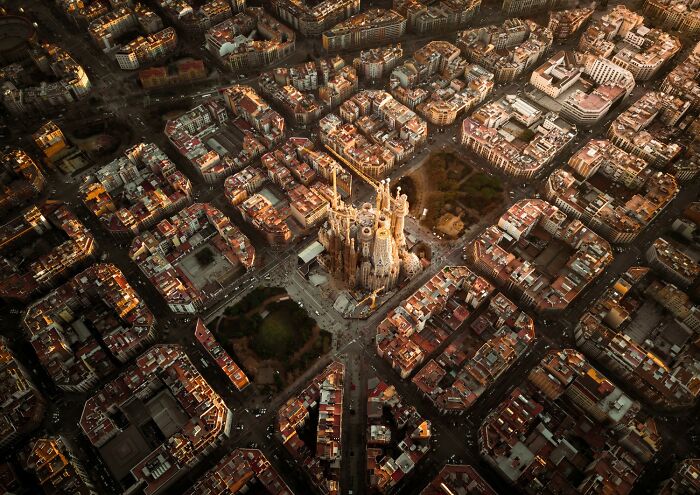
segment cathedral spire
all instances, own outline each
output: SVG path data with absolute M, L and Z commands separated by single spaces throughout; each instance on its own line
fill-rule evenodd
M 390 178 L 387 178 L 384 182 L 384 188 L 382 196 L 382 210 L 386 211 L 390 209 L 391 202 L 390 189 Z
M 336 181 L 337 169 L 334 165 L 334 167 L 332 167 L 332 209 L 335 210 L 337 209 L 337 202 L 338 204 L 337 197 L 337 183 Z

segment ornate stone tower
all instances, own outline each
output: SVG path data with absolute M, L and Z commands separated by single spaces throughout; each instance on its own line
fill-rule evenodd
M 405 218 L 408 212 L 408 204 L 407 197 L 398 191 L 395 198 L 391 197 L 389 180 L 381 181 L 376 187 L 375 204 L 365 203 L 358 209 L 345 204 L 337 195 L 333 179 L 333 196 L 327 222 L 319 231 L 319 240 L 327 250 L 327 254 L 322 258 L 331 273 L 336 276 L 341 277 L 348 286 L 372 290 L 383 288 L 389 290 L 395 287 L 398 282 L 404 260 L 412 260 L 411 267 L 403 272 L 409 276 L 414 276 L 421 266 L 406 249 L 406 242 L 403 230 Z

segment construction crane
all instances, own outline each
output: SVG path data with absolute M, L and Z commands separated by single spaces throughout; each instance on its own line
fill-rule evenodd
M 376 191 L 378 191 L 380 186 L 384 181 L 379 181 L 373 177 L 369 176 L 342 156 L 326 143 L 325 147 L 335 158 L 348 168 L 354 173 L 366 182 Z M 395 198 L 390 195 L 389 198 L 390 204 L 393 205 L 395 200 Z M 387 181 L 390 179 L 386 179 Z
M 353 164 L 330 146 L 324 143 L 324 147 L 330 152 L 332 156 L 349 169 L 355 174 L 369 184 L 373 189 L 377 190 L 379 187 L 380 181 L 368 175 Z M 308 147 L 304 146 L 300 150 L 313 156 L 319 153 Z M 393 202 L 393 198 L 389 199 Z
M 357 307 L 358 307 L 365 303 L 367 300 L 371 299 L 371 303 L 369 308 L 372 312 L 376 307 L 376 302 L 377 294 L 383 290 L 384 290 L 385 286 L 383 286 L 373 291 L 360 301 L 357 303 Z
M 379 183 L 376 179 L 366 174 L 342 156 L 331 147 L 328 145 L 323 145 L 336 159 L 342 163 L 371 186 L 376 189 Z

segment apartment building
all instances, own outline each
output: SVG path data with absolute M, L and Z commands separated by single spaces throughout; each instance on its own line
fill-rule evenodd
M 233 415 L 223 400 L 207 382 L 190 360 L 180 345 L 155 345 L 135 359 L 133 364 L 86 401 L 78 424 L 92 446 L 98 449 L 102 458 L 112 471 L 131 475 L 132 490 L 141 488 L 148 495 L 159 495 L 167 493 L 172 484 L 217 448 L 230 434 Z M 149 434 L 142 426 L 144 419 L 161 425 L 161 436 L 147 443 L 145 435 Z M 132 448 L 128 455 L 124 455 L 122 447 L 126 441 Z M 164 410 L 169 412 L 167 419 L 162 417 Z M 122 412 L 118 419 L 114 414 L 118 411 Z
M 471 323 L 470 330 L 479 340 L 475 341 L 474 336 L 460 335 L 438 356 L 430 361 L 413 377 L 412 381 L 425 397 L 429 399 L 441 414 L 461 416 L 468 412 L 478 398 L 497 382 L 502 375 L 522 356 L 530 349 L 535 339 L 535 328 L 533 319 L 521 310 L 501 293 L 497 293 L 489 300 L 487 308 L 480 316 Z M 461 321 L 469 317 L 471 306 L 467 306 L 466 311 L 454 302 L 449 308 L 451 315 L 441 312 L 437 318 L 448 322 L 454 319 Z
M 0 391 L 4 399 L 0 407 L 0 444 L 1 448 L 7 448 L 40 426 L 44 416 L 46 407 L 46 401 L 39 390 L 32 382 L 31 376 L 25 368 L 8 347 L 8 341 L 6 337 L 0 335 Z
M 625 69 L 629 70 L 637 81 L 646 81 L 653 77 L 660 69 L 664 65 L 680 51 L 681 43 L 679 39 L 659 29 L 652 29 L 644 26 L 644 17 L 632 11 L 623 5 L 617 5 L 613 10 L 591 24 L 580 37 L 578 48 L 582 52 L 586 52 L 609 58 L 616 64 Z
M 39 195 L 44 189 L 46 185 L 46 178 L 37 164 L 27 153 L 20 149 L 9 149 L 0 156 L 0 166 L 3 189 L 0 193 L 0 208 L 9 209 L 22 206 L 28 200 Z
M 477 64 L 468 64 L 460 55 L 460 49 L 445 41 L 432 41 L 414 52 L 413 56 L 392 71 L 389 84 L 391 93 L 397 100 L 420 113 L 429 122 L 436 125 L 451 125 L 459 114 L 468 112 L 484 100 L 494 87 L 494 75 Z
M 421 35 L 442 33 L 457 29 L 466 27 L 469 21 L 479 13 L 482 0 L 441 0 L 434 2 L 423 0 L 394 0 L 392 7 L 407 19 L 410 31 Z
M 347 18 L 360 12 L 360 0 L 323 0 L 319 2 L 306 0 L 270 0 L 269 8 L 277 17 L 305 36 L 319 37 L 323 32 Z
M 397 66 L 403 55 L 403 50 L 400 44 L 390 45 L 361 51 L 359 56 L 353 60 L 353 66 L 360 78 L 373 80 L 382 79 Z
M 585 354 L 603 365 L 649 402 L 659 407 L 674 409 L 688 406 L 694 403 L 698 395 L 697 382 L 700 376 L 700 364 L 692 345 L 692 335 L 700 330 L 700 307 L 693 303 L 687 294 L 672 284 L 657 279 L 648 267 L 632 266 L 612 283 L 579 320 L 574 332 L 577 345 Z
M 251 490 L 256 490 L 260 486 L 271 495 L 293 495 L 292 491 L 286 484 L 283 479 L 260 450 L 252 449 L 237 448 L 222 458 L 216 465 L 195 481 L 194 485 L 186 491 L 184 495 L 200 495 L 204 493 L 211 495 L 231 495 L 244 494 Z
M 640 413 L 641 406 L 590 365 L 581 354 L 571 349 L 549 352 L 529 374 L 528 378 L 513 390 L 487 417 L 479 428 L 478 443 L 481 455 L 514 489 L 529 494 L 539 493 L 550 477 L 555 475 L 559 489 L 575 491 L 628 493 L 640 478 L 644 467 L 661 447 L 661 438 L 652 419 L 646 420 Z M 599 449 L 591 448 L 592 458 L 580 463 L 576 461 L 578 451 L 570 442 L 580 438 L 584 445 L 605 445 Z M 580 436 L 581 427 L 587 434 Z
M 19 264 L 8 256 L 0 256 L 0 273 L 3 279 L 0 283 L 0 297 L 6 300 L 28 301 L 30 297 L 43 290 L 53 287 L 58 280 L 91 259 L 96 247 L 96 242 L 90 230 L 81 223 L 76 215 L 64 205 L 49 203 L 42 205 L 41 209 L 35 206 L 30 207 L 4 225 L 0 227 L 0 248 L 7 249 L 18 243 L 30 241 L 34 238 L 40 238 L 45 232 L 55 229 L 63 235 L 65 240 L 32 260 L 31 256 L 23 257 Z M 26 261 L 23 269 L 19 266 Z
M 355 69 L 347 65 L 341 57 L 336 56 L 331 58 L 324 58 L 289 67 L 280 67 L 261 74 L 259 81 L 262 93 L 279 105 L 287 116 L 301 126 L 306 126 L 317 121 L 327 109 L 334 107 L 357 90 L 357 77 Z
M 138 294 L 128 283 L 120 270 L 111 264 L 97 264 L 78 274 L 46 296 L 29 306 L 22 318 L 23 329 L 39 360 L 58 388 L 70 392 L 86 392 L 116 369 L 114 362 L 125 362 L 142 350 L 155 339 L 155 318 Z
M 256 93 L 254 89 L 248 86 L 238 85 L 234 85 L 224 90 L 224 101 L 227 109 L 236 117 L 241 117 L 257 131 L 260 135 L 260 139 L 267 148 L 270 148 L 283 140 L 285 132 L 285 120 L 281 115 L 270 107 L 269 103 Z
M 376 378 L 371 378 L 367 383 L 367 421 L 368 425 L 367 438 L 366 473 L 370 489 L 381 494 L 393 493 L 401 483 L 408 483 L 409 476 L 426 458 L 431 449 L 433 435 L 431 422 L 419 414 L 414 406 L 408 405 L 394 387 Z M 393 421 L 388 420 L 382 413 L 387 410 Z
M 628 243 L 633 241 L 645 227 L 655 219 L 677 195 L 680 189 L 674 175 L 654 170 L 644 160 L 617 147 L 607 140 L 591 140 L 569 159 L 569 169 L 558 169 L 551 174 L 546 183 L 547 198 L 568 215 L 581 219 L 591 228 L 613 243 Z M 625 199 L 618 199 L 612 190 Z M 589 180 L 597 174 L 596 180 Z
M 461 144 L 487 160 L 496 168 L 511 176 L 525 179 L 538 176 L 573 139 L 577 132 L 576 128 L 552 112 L 547 113 L 524 98 L 510 95 L 498 100 L 481 106 L 461 123 Z M 511 119 L 529 128 L 534 128 L 535 132 L 530 137 L 511 134 L 506 125 Z M 541 124 L 533 127 L 537 121 Z
M 669 129 L 677 125 L 690 109 L 690 102 L 662 92 L 648 91 L 643 95 L 613 121 L 608 130 L 608 138 L 617 146 L 645 160 L 655 167 L 664 168 L 681 155 L 683 150 L 679 143 L 666 137 L 667 131 L 659 133 L 654 129 Z
M 396 11 L 376 8 L 370 8 L 364 12 L 357 14 L 327 30 L 322 33 L 322 41 L 324 49 L 328 51 L 352 50 L 369 46 L 382 45 L 398 41 L 404 34 L 406 30 L 406 19 Z
M 243 11 L 246 5 L 246 0 L 206 0 L 202 2 L 191 2 L 187 0 L 156 0 L 156 3 L 171 22 L 183 33 L 188 37 L 199 39 L 209 28 L 222 22 L 237 13 Z
M 452 266 L 443 268 L 394 309 L 390 311 L 384 320 L 378 325 L 375 344 L 377 354 L 388 361 L 400 376 L 405 379 L 439 346 L 438 328 L 431 324 L 431 319 L 440 315 L 447 309 L 447 315 L 454 314 L 458 316 L 456 320 L 452 320 L 453 332 L 466 317 L 464 313 L 478 308 L 485 304 L 495 289 L 487 280 L 475 274 L 465 266 Z M 450 300 L 459 290 L 468 293 L 464 301 L 458 301 L 456 306 L 450 304 Z
M 514 18 L 505 20 L 502 25 L 492 25 L 458 32 L 456 45 L 468 60 L 481 66 L 494 73 L 497 82 L 508 82 L 513 80 L 535 64 L 551 46 L 553 41 L 553 36 L 550 30 L 531 21 Z
M 48 77 L 49 81 L 45 81 L 36 86 L 28 87 L 18 87 L 10 80 L 0 80 L 0 98 L 7 111 L 14 115 L 21 115 L 34 112 L 42 114 L 48 109 L 68 104 L 86 97 L 91 92 L 92 84 L 83 67 L 72 56 L 69 52 L 58 46 L 47 43 L 43 43 L 35 46 L 30 52 L 31 57 L 39 70 Z
M 152 229 L 144 232 L 134 238 L 129 249 L 129 256 L 158 291 L 172 312 L 180 314 L 190 314 L 202 309 L 209 302 L 219 296 L 224 288 L 231 284 L 241 269 L 250 270 L 255 262 L 255 249 L 249 239 L 219 210 L 208 203 L 196 203 L 184 208 L 174 216 L 161 221 Z M 190 268 L 200 250 L 207 250 L 213 258 L 204 275 Z
M 454 464 L 446 464 L 435 477 L 420 493 L 420 495 L 443 495 L 446 493 L 474 493 L 480 495 L 496 495 L 497 493 L 481 476 L 475 468 L 470 465 Z
M 88 27 L 88 33 L 96 45 L 102 50 L 106 52 L 118 47 L 117 40 L 123 35 L 137 28 L 141 30 L 144 34 L 152 34 L 164 29 L 162 21 L 158 15 L 147 7 L 142 4 L 137 3 L 133 7 L 126 5 L 120 6 L 91 22 Z
M 256 193 L 238 205 L 237 207 L 243 219 L 254 227 L 264 236 L 268 243 L 273 244 L 284 244 L 290 241 L 293 236 L 292 232 L 287 224 L 285 219 L 273 205 L 271 201 L 261 194 Z
M 477 268 L 497 284 L 519 294 L 521 302 L 540 312 L 550 312 L 565 309 L 577 298 L 579 294 L 601 274 L 613 259 L 612 250 L 608 242 L 576 219 L 570 219 L 558 208 L 542 200 L 527 199 L 516 203 L 500 217 L 497 224 L 487 228 L 467 249 Z M 517 254 L 513 247 L 522 239 L 528 239 L 537 226 L 574 249 L 562 269 L 553 276 L 547 275 L 533 263 Z
M 548 28 L 552 33 L 555 40 L 564 40 L 572 37 L 577 34 L 582 27 L 592 16 L 594 11 L 592 7 L 581 8 L 557 11 L 549 11 L 549 17 Z
M 191 198 L 191 182 L 175 166 L 173 162 L 154 144 L 139 143 L 127 149 L 122 157 L 116 159 L 100 168 L 81 185 L 79 190 L 83 203 L 94 216 L 98 218 L 103 226 L 109 233 L 118 238 L 129 238 L 150 227 L 167 215 L 176 211 L 189 202 Z
M 205 37 L 208 50 L 217 57 L 229 68 L 234 71 L 243 71 L 266 66 L 283 59 L 292 53 L 295 49 L 295 32 L 258 7 L 249 7 L 242 12 L 214 26 L 208 30 Z
M 61 493 L 70 493 L 82 495 L 98 495 L 97 487 L 90 478 L 88 470 L 69 445 L 64 437 L 41 437 L 31 441 L 27 447 L 24 468 L 31 473 L 45 495 L 55 495 Z
M 654 19 L 659 26 L 665 29 L 674 30 L 678 30 L 691 36 L 695 36 L 700 33 L 700 12 L 697 8 L 697 4 L 692 0 L 645 0 L 642 9 L 644 14 Z
M 224 186 L 224 192 L 227 199 L 232 206 L 236 206 L 243 202 L 260 189 L 263 184 L 268 178 L 266 172 L 255 166 L 251 165 L 225 179 Z
M 698 43 L 684 61 L 679 63 L 670 71 L 661 83 L 660 90 L 667 94 L 679 97 L 684 100 L 689 101 L 694 110 L 700 109 L 700 84 L 697 79 L 700 74 L 700 43 Z
M 168 57 L 174 53 L 177 47 L 177 34 L 174 28 L 169 27 L 159 32 L 143 37 L 139 36 L 127 44 L 118 49 L 115 54 L 115 58 L 120 68 L 124 70 L 134 70 L 164 59 Z
M 245 389 L 250 383 L 248 378 L 244 372 L 217 341 L 215 337 L 205 325 L 201 318 L 198 317 L 194 333 L 196 339 L 205 349 L 212 360 L 214 360 L 219 367 L 229 379 L 239 392 Z
M 296 396 L 289 399 L 278 409 L 275 425 L 275 435 L 282 443 L 295 462 L 319 493 L 327 495 L 339 495 L 341 491 L 342 427 L 344 383 L 345 379 L 345 366 L 341 362 L 333 361 Z M 315 444 L 308 444 L 298 433 L 310 419 L 310 409 L 318 407 L 317 423 L 309 427 L 316 429 Z
M 700 275 L 700 265 L 689 256 L 676 246 L 663 238 L 657 238 L 646 251 L 646 258 L 650 265 L 667 279 L 681 287 L 687 288 L 694 284 Z

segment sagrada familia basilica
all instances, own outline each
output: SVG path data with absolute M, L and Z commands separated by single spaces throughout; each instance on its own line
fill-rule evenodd
M 337 195 L 334 182 L 334 195 L 326 223 L 319 230 L 319 240 L 326 250 L 326 254 L 320 259 L 330 273 L 343 280 L 348 287 L 372 291 L 393 289 L 402 277 L 410 278 L 419 273 L 422 267 L 419 258 L 407 250 L 404 225 L 409 206 L 406 195 L 401 193 L 398 187 L 395 197 L 391 197 L 389 179 L 380 182 L 376 187 L 376 204 L 364 203 L 359 209 L 345 203 Z

